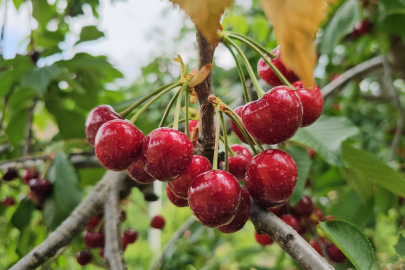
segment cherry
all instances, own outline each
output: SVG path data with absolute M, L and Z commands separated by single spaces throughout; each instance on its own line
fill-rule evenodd
M 268 235 L 264 234 L 259 234 L 255 231 L 254 230 L 254 235 L 256 240 L 260 245 L 265 246 L 272 244 L 274 242 L 273 239 L 271 239 Z
M 93 257 L 92 253 L 89 251 L 85 250 L 76 253 L 76 259 L 79 264 L 83 266 L 86 265 L 91 262 L 91 261 Z
M 309 217 L 312 213 L 314 209 L 312 201 L 310 197 L 306 196 L 303 196 L 300 201 L 298 201 L 296 205 L 293 207 L 293 211 L 294 215 L 302 217 Z
M 298 81 L 292 84 L 296 88 L 296 92 L 300 98 L 303 110 L 301 127 L 305 127 L 310 125 L 314 123 L 320 116 L 322 112 L 323 108 L 323 98 L 319 88 L 315 84 L 310 88 L 305 87 L 303 81 Z
M 171 189 L 170 190 L 169 184 L 166 184 L 166 189 L 167 195 L 169 199 L 175 206 L 180 207 L 184 207 L 188 206 L 188 201 L 185 199 L 179 197 L 175 195 Z
M 312 238 L 309 242 L 310 245 L 322 256 L 323 256 L 323 253 L 321 248 L 317 242 L 315 238 Z M 320 239 L 322 244 L 325 245 L 325 240 L 322 238 Z
M 305 218 L 301 218 L 299 221 L 300 228 L 299 229 L 297 232 L 299 233 L 297 234 L 303 235 L 307 232 L 308 228 L 307 227 L 306 219 Z
M 10 197 L 7 197 L 3 200 L 3 204 L 7 206 L 11 206 L 15 205 L 15 201 L 14 198 Z
M 318 221 L 322 221 L 324 217 L 322 211 L 316 208 L 314 208 L 313 213 L 310 217 L 310 220 L 311 224 L 315 226 L 316 225 L 320 222 Z
M 100 248 L 99 253 L 100 257 L 104 259 L 104 248 Z
M 127 242 L 131 244 L 135 242 L 136 241 L 138 237 L 138 233 L 137 230 L 133 229 L 128 229 L 130 230 L 126 230 L 123 235 L 124 235 L 124 238 L 125 236 Z
M 247 165 L 250 161 L 252 159 L 252 155 L 249 150 L 245 147 L 241 145 L 236 144 L 229 147 L 238 155 L 234 156 L 230 156 L 228 160 L 229 160 L 229 172 L 235 176 L 238 180 L 243 180 L 246 172 Z
M 193 214 L 199 222 L 208 227 L 217 227 L 229 224 L 235 217 L 241 198 L 241 188 L 236 178 L 231 174 L 225 171 L 219 170 L 213 170 L 201 174 L 194 179 L 189 187 L 188 198 L 190 208 Z
M 299 232 L 301 228 L 300 229 L 300 224 L 298 220 L 292 215 L 291 214 L 287 214 L 280 217 L 280 219 L 284 221 L 287 225 L 291 226 L 295 231 Z
M 240 203 L 237 210 L 236 215 L 232 221 L 228 224 L 223 226 L 217 227 L 217 230 L 223 233 L 233 233 L 243 228 L 249 217 L 250 211 L 250 198 L 248 193 L 243 189 L 241 189 L 242 195 Z
M 86 231 L 85 235 L 84 236 L 84 242 L 87 247 L 92 248 L 104 247 L 104 242 L 105 238 L 104 233 L 100 232 L 98 232 Z
M 267 64 L 263 58 L 261 58 L 258 63 L 257 69 L 260 77 L 271 86 L 276 86 L 283 85 L 282 81 L 281 81 L 271 68 Z M 271 52 L 277 57 L 273 59 L 272 58 L 271 62 L 284 76 L 288 81 L 292 83 L 298 80 L 298 78 L 296 74 L 292 71 L 287 69 L 284 65 L 281 60 L 281 57 L 280 46 L 278 46 Z M 270 57 L 265 56 L 268 58 Z
M 333 243 L 328 245 L 327 250 L 328 255 L 330 258 L 332 262 L 338 263 L 342 263 L 345 261 L 346 257 L 344 253 Z
M 297 167 L 292 157 L 282 150 L 270 149 L 262 152 L 253 158 L 249 164 L 245 178 L 245 185 L 248 192 L 252 197 L 254 199 L 265 207 L 273 207 L 284 203 L 289 199 L 293 192 L 297 181 Z
M 194 155 L 192 162 L 185 172 L 181 176 L 175 180 L 169 183 L 169 187 L 170 187 L 174 194 L 183 199 L 187 199 L 188 191 L 190 185 L 193 180 L 199 175 L 203 173 L 211 170 L 212 168 L 211 164 L 207 158 L 198 155 Z
M 29 185 L 31 190 L 37 198 L 38 197 L 45 197 L 50 194 L 50 193 L 52 190 L 52 184 L 49 180 L 45 179 L 37 178 L 35 179 L 33 179 L 29 180 L 28 185 Z
M 92 217 L 91 219 L 86 226 L 87 229 L 89 230 L 93 230 L 98 224 L 100 220 L 98 220 L 100 219 L 96 216 Z
M 96 135 L 100 127 L 105 123 L 112 120 L 118 119 L 122 119 L 119 114 L 117 114 L 111 106 L 107 105 L 100 105 L 92 110 L 89 114 L 86 120 L 86 135 L 89 143 L 93 146 L 95 145 L 95 141 Z
M 143 145 L 142 154 L 142 158 L 143 166 L 146 172 L 156 179 L 164 182 L 173 181 L 183 174 L 191 164 L 193 159 L 193 147 L 190 141 L 186 135 L 174 129 L 168 128 L 158 128 L 150 133 L 146 138 Z
M 8 167 L 2 178 L 5 181 L 10 181 L 18 177 L 18 173 L 17 169 L 10 167 Z
M 230 124 L 232 130 L 236 135 L 243 143 L 248 144 L 248 143 L 242 133 L 239 129 L 237 125 L 231 119 Z M 240 118 L 241 117 L 241 113 L 243 108 L 243 106 L 240 106 L 236 108 L 235 107 L 234 111 L 237 115 L 238 114 Z
M 352 32 L 351 35 L 355 38 L 359 37 L 365 34 L 369 31 L 371 27 L 371 23 L 367 20 L 363 20 L 356 23 L 355 28 Z
M 315 159 L 315 151 L 312 149 L 308 147 L 306 149 L 312 161 L 313 160 Z
M 267 92 L 263 97 L 256 101 L 251 102 L 245 105 L 242 110 L 242 120 L 245 127 L 254 138 L 260 142 L 266 144 L 276 144 L 291 138 L 296 133 L 302 122 L 302 115 L 303 111 L 300 99 L 296 92 L 286 86 L 278 86 Z
M 128 121 L 118 119 L 107 122 L 100 127 L 95 140 L 95 152 L 98 159 L 103 166 L 108 169 L 114 171 L 122 171 L 127 169 L 135 163 L 139 158 L 141 156 L 142 146 L 145 136 L 140 130 Z
M 143 168 L 142 159 L 137 159 L 139 160 L 128 169 L 127 170 L 127 174 L 134 180 L 139 183 L 143 184 L 147 184 L 153 182 L 155 179 L 148 174 L 147 174 Z
M 189 123 L 189 128 L 191 139 L 192 137 L 192 135 L 194 130 L 198 125 L 198 121 L 194 120 L 190 120 Z M 194 149 L 197 145 L 197 140 L 195 140 L 193 141 L 192 142 Z M 184 135 L 185 134 L 187 134 L 185 129 Z
M 120 218 L 121 222 L 123 222 L 127 219 L 126 212 L 123 210 L 121 210 L 120 213 Z
M 39 176 L 39 171 L 35 168 L 27 168 L 23 173 L 22 178 L 25 183 L 28 184 L 29 180 L 40 177 Z
M 129 243 L 126 237 L 124 236 L 122 236 L 121 239 L 123 251 L 125 251 Z
M 157 215 L 152 219 L 151 223 L 151 227 L 157 229 L 163 229 L 163 228 L 165 225 L 165 220 L 161 215 Z
M 268 210 L 272 212 L 277 216 L 279 217 L 285 214 L 287 214 L 287 205 L 286 203 L 279 206 L 266 208 L 268 209 Z

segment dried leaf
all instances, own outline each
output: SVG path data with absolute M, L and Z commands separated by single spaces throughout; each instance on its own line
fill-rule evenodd
M 281 47 L 282 53 L 281 57 L 283 62 L 288 68 L 292 70 L 304 81 L 305 85 L 310 86 L 313 84 L 313 73 L 316 62 L 316 51 L 314 43 L 315 36 L 321 22 L 324 19 L 327 7 L 331 0 L 261 0 L 262 7 L 266 15 L 273 24 L 277 40 Z
M 213 68 L 213 65 L 211 64 L 207 64 L 203 66 L 193 78 L 189 83 L 188 85 L 190 88 L 194 87 L 199 84 L 203 82 L 205 79 L 211 72 Z
M 230 6 L 233 0 L 169 0 L 172 2 L 179 5 L 181 9 L 185 11 L 187 15 L 189 15 L 196 26 L 203 34 L 207 39 L 212 40 L 217 40 L 217 32 L 222 29 L 220 23 L 220 19 L 226 8 Z

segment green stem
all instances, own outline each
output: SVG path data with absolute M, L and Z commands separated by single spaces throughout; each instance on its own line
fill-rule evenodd
M 172 84 L 163 90 L 158 94 L 154 96 L 151 100 L 140 109 L 130 120 L 130 121 L 133 125 L 135 122 L 144 111 L 153 103 L 160 97 L 164 94 L 168 92 L 174 88 L 181 85 L 182 84 L 181 82 L 177 82 L 177 83 Z
M 217 170 L 218 166 L 218 157 L 219 145 L 220 127 L 220 112 L 218 107 L 215 108 L 216 114 L 216 118 L 217 116 L 216 123 L 216 131 L 214 151 L 213 164 L 213 170 Z
M 236 56 L 229 44 L 224 43 L 224 45 L 228 48 L 232 55 L 236 63 L 236 65 L 240 78 L 243 88 L 244 98 L 245 96 L 245 102 L 247 103 L 251 101 L 249 96 L 246 84 L 246 80 L 241 66 L 239 61 Z
M 227 32 L 226 35 L 233 39 L 241 41 L 251 47 L 255 46 L 260 49 L 263 53 L 265 53 L 272 59 L 276 58 L 276 55 L 275 55 L 271 52 L 252 39 L 235 32 Z
M 236 152 L 233 151 L 229 145 L 228 148 L 227 147 L 229 154 L 230 152 L 230 156 L 232 157 L 237 155 Z M 220 141 L 225 144 L 225 140 L 224 140 L 223 136 L 220 136 Z
M 172 98 L 169 103 L 166 109 L 159 125 L 159 128 L 164 126 L 165 124 L 165 122 L 170 112 L 170 111 L 174 104 L 177 99 L 178 96 L 181 90 L 181 87 Z
M 222 127 L 224 141 L 225 149 L 225 171 L 229 171 L 229 167 L 228 152 L 229 147 L 228 142 L 227 132 L 225 123 L 223 115 L 221 111 L 216 112 L 219 114 L 220 119 Z
M 224 44 L 229 44 L 233 46 L 238 52 L 248 72 L 253 84 L 255 88 L 259 98 L 261 98 L 265 93 L 263 89 L 260 86 L 255 75 L 251 66 L 250 65 L 248 60 L 241 49 L 237 46 L 235 42 L 234 42 L 230 39 L 228 37 L 224 37 L 224 41 L 223 39 Z
M 136 108 L 140 105 L 145 101 L 151 97 L 159 93 L 168 87 L 174 84 L 175 83 L 171 83 L 166 85 L 165 85 L 151 92 L 147 95 L 142 98 L 136 102 L 128 108 L 120 113 L 118 114 L 123 118 L 124 118 Z
M 180 113 L 181 107 L 182 96 L 184 92 L 188 90 L 188 85 L 187 83 L 183 83 L 183 84 L 178 97 L 177 100 L 175 114 L 173 126 L 173 129 L 178 130 L 178 126 Z
M 226 113 L 237 126 L 248 143 L 254 153 L 254 155 L 257 155 L 258 153 L 256 148 L 255 148 L 250 136 L 247 134 L 245 130 L 239 122 L 232 113 Z
M 185 120 L 187 119 L 183 118 L 179 120 L 179 124 L 183 122 L 185 122 Z M 172 127 L 174 123 L 170 123 L 172 124 L 167 125 L 167 127 Z
M 190 90 L 186 89 L 185 98 L 185 115 L 186 113 L 185 117 L 186 133 L 187 137 L 191 139 L 191 137 L 189 127 L 189 108 L 190 104 L 189 91 Z

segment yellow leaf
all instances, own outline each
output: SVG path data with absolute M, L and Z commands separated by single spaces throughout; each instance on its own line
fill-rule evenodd
M 276 38 L 281 47 L 281 58 L 286 67 L 294 71 L 304 82 L 306 86 L 312 86 L 313 82 L 313 73 L 316 62 L 316 51 L 314 43 L 315 36 L 321 22 L 324 19 L 326 10 L 331 0 L 261 0 L 262 7 L 266 15 L 272 23 L 275 31 Z
M 203 34 L 207 39 L 212 40 L 217 40 L 217 32 L 222 29 L 220 23 L 220 19 L 225 10 L 225 8 L 229 7 L 233 0 L 169 0 L 172 2 L 179 5 L 181 9 L 185 11 L 187 15 L 189 15 L 196 26 Z

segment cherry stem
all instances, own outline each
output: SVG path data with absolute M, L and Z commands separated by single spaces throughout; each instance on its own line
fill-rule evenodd
M 235 151 L 234 152 L 228 144 L 228 148 L 227 148 L 231 156 L 232 157 L 237 155 Z M 223 136 L 220 136 L 220 140 L 225 144 L 225 141 Z
M 236 65 L 240 78 L 243 89 L 244 96 L 245 98 L 245 102 L 247 103 L 251 101 L 249 96 L 246 84 L 246 80 L 241 66 L 239 61 L 236 56 L 229 44 L 224 43 L 224 45 L 228 48 L 232 55 L 236 63 Z
M 223 115 L 221 111 L 218 111 L 219 116 L 220 118 L 223 134 L 224 143 L 225 147 L 225 171 L 229 171 L 229 167 L 228 152 L 229 147 L 227 133 L 226 127 Z
M 177 100 L 175 114 L 173 126 L 173 129 L 178 130 L 179 119 L 181 108 L 181 106 L 182 96 L 185 91 L 188 91 L 188 85 L 187 83 L 183 83 L 183 84 L 178 97 Z
M 168 87 L 176 83 L 173 83 L 175 82 L 168 84 L 161 87 L 151 92 L 147 95 L 142 98 L 136 102 L 128 108 L 120 113 L 118 114 L 123 118 L 124 118 L 136 108 L 139 106 L 148 99 L 153 96 L 159 93 Z
M 187 137 L 191 139 L 191 137 L 189 127 L 189 105 L 190 107 L 189 89 L 186 89 L 185 92 L 185 122 L 186 128 L 185 126 L 186 132 Z
M 264 53 L 265 53 L 272 59 L 276 58 L 276 55 L 275 55 L 264 47 L 252 39 L 248 37 L 235 32 L 226 32 L 225 35 L 236 40 L 243 42 L 249 46 L 253 48 L 253 47 L 257 47 L 259 49 Z
M 216 116 L 216 131 L 214 151 L 213 164 L 213 170 L 217 170 L 218 166 L 218 157 L 219 145 L 220 127 L 220 122 L 221 122 L 220 118 L 220 114 L 219 107 L 217 106 L 215 106 Z
M 256 155 L 258 154 L 257 150 L 254 146 L 254 144 L 251 139 L 251 137 L 247 134 L 245 130 L 239 122 L 231 112 L 225 112 L 237 126 L 248 143 L 254 153 L 254 155 Z
M 135 122 L 146 109 L 152 104 L 160 97 L 174 88 L 181 85 L 182 83 L 183 82 L 178 82 L 169 86 L 156 95 L 147 103 L 130 119 L 130 123 L 134 124 Z
M 183 118 L 179 120 L 179 124 L 186 121 L 186 120 L 187 119 Z M 168 127 L 172 127 L 174 123 L 172 123 L 167 126 Z
M 165 124 L 165 122 L 170 112 L 170 111 L 174 104 L 177 99 L 178 96 L 181 90 L 181 87 L 172 98 L 169 103 L 166 109 L 159 125 L 159 128 L 164 126 Z M 173 125 L 173 124 L 174 123 L 170 124 Z
M 229 44 L 233 46 L 238 52 L 248 72 L 254 86 L 259 98 L 261 98 L 265 93 L 263 89 L 260 86 L 255 75 L 251 66 L 248 60 L 241 49 L 237 46 L 235 42 L 232 41 L 232 40 L 225 36 L 223 40 L 224 44 Z

